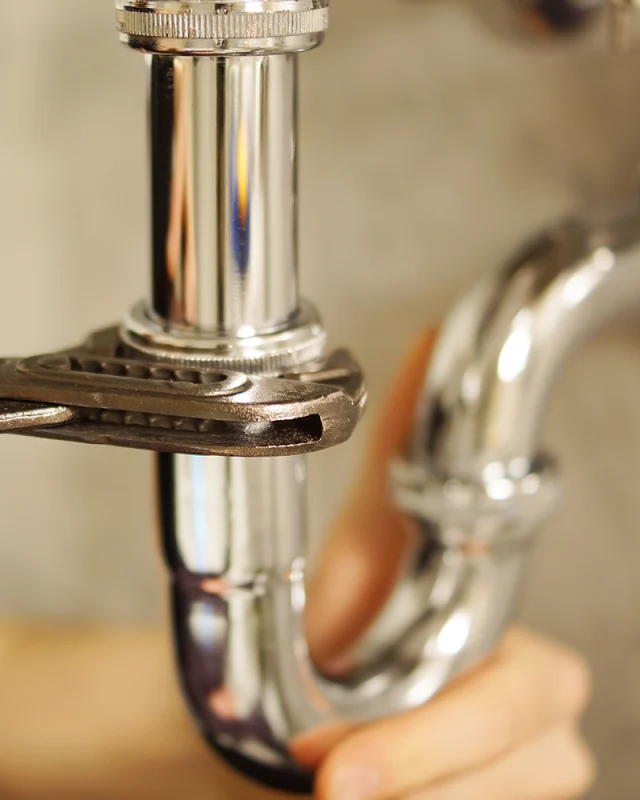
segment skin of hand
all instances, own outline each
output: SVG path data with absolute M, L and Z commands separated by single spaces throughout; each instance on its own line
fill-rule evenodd
M 212 758 L 188 718 L 175 684 L 168 640 L 161 632 L 109 631 L 14 624 L 0 627 L 0 796 L 9 800 L 206 800 L 284 800 L 284 796 L 249 784 Z M 579 719 L 590 695 L 589 671 L 581 658 L 566 648 L 520 629 L 511 631 L 489 659 L 461 677 L 427 705 L 393 718 L 354 728 L 340 726 L 309 734 L 293 743 L 292 754 L 317 773 L 317 800 L 572 800 L 587 790 L 594 777 L 593 761 L 579 733 Z M 308 636 L 313 657 L 328 672 L 340 668 L 344 654 L 379 611 L 394 584 L 410 534 L 388 501 L 386 477 L 388 461 L 401 450 L 410 430 L 412 413 L 434 336 L 423 336 L 410 352 L 380 414 L 352 497 L 332 532 L 309 583 Z M 350 592 L 335 592 L 335 585 L 350 585 Z

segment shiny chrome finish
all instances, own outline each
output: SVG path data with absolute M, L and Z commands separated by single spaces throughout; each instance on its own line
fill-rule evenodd
M 320 43 L 328 26 L 328 0 L 211 0 L 117 0 L 117 23 L 122 41 L 137 49 L 158 54 L 185 55 L 232 55 L 292 53 L 311 49 Z
M 178 337 L 182 329 L 193 340 L 192 331 L 241 339 L 285 329 L 298 309 L 298 273 L 296 137 L 297 58 L 293 55 L 208 58 L 154 56 L 151 60 L 151 128 L 153 199 L 153 311 Z
M 199 329 L 177 328 L 154 312 L 144 302 L 135 306 L 126 319 L 121 331 L 122 340 L 135 351 L 153 360 L 176 361 L 184 365 L 212 365 L 217 367 L 251 373 L 277 374 L 319 359 L 325 350 L 326 334 L 316 309 L 308 302 L 302 301 L 298 310 L 292 316 L 287 327 L 267 333 L 255 333 L 243 337 L 209 333 Z
M 363 721 L 414 707 L 426 701 L 458 671 L 484 655 L 504 625 L 521 578 L 524 550 L 509 544 L 471 553 L 459 547 L 440 548 L 427 538 L 427 530 L 419 534 L 408 582 L 410 610 L 402 621 L 411 628 L 388 627 L 383 641 L 378 628 L 376 646 L 343 683 L 320 675 L 309 658 L 303 628 L 306 537 L 304 515 L 304 461 L 297 459 L 254 460 L 163 457 L 159 461 L 159 482 L 165 551 L 174 575 L 173 601 L 176 642 L 183 686 L 198 723 L 213 746 L 228 761 L 250 776 L 282 790 L 309 791 L 312 779 L 299 768 L 291 754 L 300 743 L 334 723 Z
M 71 421 L 77 416 L 74 409 L 58 405 L 48 405 L 10 400 L 0 400 L 0 433 L 26 431 L 45 426 L 53 426 L 62 425 Z
M 153 308 L 134 313 L 130 333 L 152 350 L 181 354 L 190 360 L 194 355 L 212 361 L 222 352 L 239 359 L 244 342 L 283 331 L 299 314 L 296 209 L 296 56 L 282 55 L 199 59 L 155 56 L 151 59 L 151 136 L 153 203 Z M 308 787 L 308 779 L 287 756 L 277 682 L 267 658 L 276 659 L 274 601 L 281 606 L 300 580 L 304 541 L 304 462 L 299 459 L 239 459 L 160 454 L 157 463 L 158 496 L 164 552 L 172 575 L 174 628 L 180 678 L 192 712 L 207 739 L 229 762 L 267 784 L 298 790 Z M 256 361 L 257 372 L 267 362 Z
M 174 632 L 181 683 L 190 707 L 207 740 L 227 761 L 255 779 L 279 788 L 302 791 L 309 788 L 308 778 L 289 758 L 286 747 L 289 737 L 288 710 L 282 700 L 282 688 L 292 677 L 302 683 L 304 676 L 283 674 L 280 661 L 291 656 L 292 634 L 300 622 L 290 603 L 296 593 L 303 596 L 304 511 L 305 467 L 302 459 L 231 459 L 160 455 L 158 463 L 158 488 L 165 555 L 173 576 Z M 310 667 L 303 661 L 299 673 Z
M 151 304 L 136 307 L 123 326 L 92 334 L 85 346 L 53 355 L 0 361 L 0 430 L 156 450 L 159 519 L 166 562 L 170 570 L 175 643 L 181 680 L 190 708 L 207 740 L 229 763 L 270 786 L 299 792 L 311 789 L 311 779 L 295 758 L 330 726 L 362 722 L 419 706 L 492 648 L 510 616 L 533 534 L 557 501 L 557 482 L 552 464 L 538 449 L 539 423 L 554 379 L 575 346 L 608 322 L 637 313 L 640 302 L 640 215 L 637 208 L 609 219 L 584 218 L 564 224 L 538 239 L 462 302 L 444 328 L 428 372 L 424 397 L 407 457 L 394 467 L 392 489 L 412 533 L 403 578 L 383 615 L 357 645 L 341 675 L 323 675 L 311 660 L 304 629 L 306 532 L 304 453 L 346 440 L 357 422 L 366 398 L 359 368 L 346 353 L 324 354 L 324 332 L 315 311 L 298 297 L 296 179 L 296 57 L 289 52 L 317 42 L 326 23 L 324 0 L 129 0 L 118 3 L 120 33 L 127 42 L 150 53 L 153 214 L 153 287 Z M 555 27 L 570 29 L 592 6 L 575 0 L 537 0 L 525 4 L 553 23 L 552 10 L 575 9 L 578 16 Z
M 473 479 L 485 474 L 488 463 L 510 463 L 514 458 L 537 459 L 540 420 L 554 380 L 574 348 L 609 321 L 637 314 L 640 303 L 640 272 L 638 268 L 640 221 L 635 207 L 626 214 L 611 218 L 611 214 L 595 213 L 562 224 L 530 244 L 499 273 L 482 282 L 453 312 L 443 330 L 429 370 L 423 415 L 417 429 L 412 458 L 425 461 L 437 476 Z
M 194 716 L 209 742 L 227 761 L 264 783 L 283 789 L 308 791 L 312 777 L 299 767 L 293 755 L 298 746 L 328 725 L 367 720 L 414 707 L 431 697 L 458 670 L 482 657 L 501 628 L 519 582 L 525 547 L 519 542 L 490 542 L 482 552 L 435 539 L 428 529 L 418 529 L 400 594 L 406 600 L 391 625 L 383 616 L 353 658 L 348 679 L 331 679 L 319 673 L 310 659 L 304 633 L 306 528 L 304 509 L 305 465 L 301 458 L 252 459 L 160 454 L 158 464 L 158 494 L 165 555 L 172 577 L 175 638 L 182 684 Z M 244 365 L 254 374 L 277 369 L 268 359 L 269 348 L 301 328 L 307 312 L 298 299 L 295 188 L 295 57 L 281 56 L 197 59 L 152 56 L 151 108 L 154 204 L 154 279 L 152 308 L 138 308 L 129 319 L 125 340 L 146 353 L 223 365 L 225 349 L 231 359 L 246 356 L 245 343 L 260 342 L 259 358 Z
M 540 449 L 540 424 L 555 380 L 575 349 L 608 324 L 636 318 L 640 309 L 640 210 L 635 205 L 623 213 L 591 214 L 568 221 L 538 238 L 489 278 L 484 280 L 455 308 L 443 328 L 430 363 L 412 441 L 405 458 L 392 469 L 392 487 L 399 507 L 434 535 L 444 548 L 473 552 L 505 547 L 524 553 L 527 542 L 554 508 L 559 494 L 554 468 Z M 485 648 L 500 630 L 476 628 L 471 635 L 483 639 Z M 508 618 L 508 610 L 495 607 L 494 613 Z

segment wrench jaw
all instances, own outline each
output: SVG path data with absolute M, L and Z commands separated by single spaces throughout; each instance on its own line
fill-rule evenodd
M 303 454 L 335 446 L 349 439 L 361 416 L 367 398 L 361 369 L 348 351 L 339 350 L 306 366 L 278 376 L 249 375 L 213 367 L 183 367 L 175 363 L 145 360 L 126 350 L 116 326 L 93 334 L 84 346 L 55 354 L 19 359 L 5 359 L 0 365 L 0 397 L 6 404 L 0 411 L 0 430 L 47 438 L 175 453 L 253 457 Z

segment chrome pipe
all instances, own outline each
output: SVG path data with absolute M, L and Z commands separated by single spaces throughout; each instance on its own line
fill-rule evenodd
M 309 656 L 304 631 L 306 529 L 305 506 L 305 464 L 303 458 L 222 458 L 160 453 L 157 462 L 157 486 L 163 549 L 171 575 L 174 634 L 180 679 L 192 713 L 209 742 L 231 764 L 266 784 L 297 791 L 309 791 L 311 778 L 293 759 L 296 742 L 331 724 L 366 720 L 411 708 L 429 698 L 461 666 L 459 655 L 465 644 L 467 662 L 485 652 L 481 642 L 467 642 L 471 628 L 501 625 L 496 607 L 506 607 L 519 582 L 521 554 L 506 551 L 498 557 L 434 549 L 427 536 L 420 534 L 403 591 L 413 593 L 400 629 L 395 624 L 385 634 L 383 621 L 370 633 L 378 648 L 355 663 L 347 683 L 328 679 L 317 671 Z M 273 270 L 268 240 L 252 239 L 247 258 L 233 247 L 236 219 L 228 212 L 239 192 L 233 176 L 238 146 L 225 147 L 232 131 L 254 131 L 257 139 L 250 152 L 278 154 L 270 163 L 279 165 L 276 184 L 290 186 L 288 209 L 295 209 L 295 55 L 272 55 L 188 60 L 154 55 L 151 60 L 151 117 L 154 202 L 154 303 L 147 319 L 162 329 L 165 338 L 154 343 L 164 358 L 190 360 L 197 339 L 198 357 L 220 367 L 229 355 L 201 345 L 222 340 L 234 351 L 256 337 L 268 342 L 281 323 L 296 316 L 297 275 L 294 258 Z M 250 205 L 255 220 L 272 221 L 279 253 L 295 254 L 295 222 L 279 219 L 281 191 L 255 193 Z M 291 159 L 285 166 L 282 145 L 261 142 L 274 118 L 291 122 L 283 138 Z M 215 184 L 190 192 L 189 186 L 208 179 Z M 256 288 L 272 287 L 262 304 Z M 206 169 L 218 145 L 216 169 Z M 202 239 L 226 246 L 197 247 Z M 264 363 L 257 359 L 252 369 L 264 371 Z
M 171 575 L 174 634 L 180 678 L 188 704 L 207 741 L 231 764 L 267 785 L 295 791 L 310 791 L 312 778 L 295 760 L 301 745 L 329 725 L 360 722 L 415 707 L 436 693 L 455 672 L 484 655 L 521 580 L 522 548 L 497 547 L 489 554 L 440 545 L 425 528 L 417 531 L 400 594 L 411 602 L 395 606 L 371 631 L 347 675 L 330 678 L 320 672 L 310 658 L 304 631 L 306 534 L 305 503 L 305 464 L 303 458 L 225 458 L 161 453 L 157 462 L 158 503 L 164 553 Z M 218 3 L 199 4 L 208 21 L 196 23 L 178 3 L 170 26 L 161 0 L 149 0 L 147 11 L 158 11 L 159 38 L 139 33 L 158 33 L 137 4 L 121 3 L 130 16 L 120 18 L 124 39 L 150 51 L 153 212 L 153 303 L 135 308 L 121 333 L 131 353 L 165 362 L 277 376 L 293 369 L 309 369 L 324 350 L 324 333 L 313 311 L 298 299 L 296 195 L 296 54 L 265 51 L 239 34 L 274 27 L 252 20 L 239 16 L 234 29 L 243 54 L 220 52 L 218 41 L 202 44 L 212 27 L 231 24 L 219 16 Z M 287 4 L 285 32 L 305 30 L 309 3 Z
M 441 543 L 442 547 L 491 554 L 510 547 L 523 555 L 543 521 L 555 510 L 559 496 L 557 469 L 552 459 L 540 449 L 540 425 L 556 379 L 576 349 L 608 325 L 636 319 L 640 308 L 640 209 L 636 201 L 627 208 L 585 214 L 545 232 L 512 257 L 500 270 L 480 282 L 453 310 L 442 329 L 425 377 L 425 385 L 407 455 L 392 466 L 391 483 L 397 506 Z M 487 647 L 500 632 L 499 624 L 483 631 L 480 617 L 477 633 Z M 495 604 L 494 613 L 508 620 L 511 609 Z M 512 605 L 518 592 L 502 599 Z
M 122 325 L 94 332 L 82 345 L 57 353 L 0 361 L 0 428 L 37 436 L 157 450 L 157 497 L 163 551 L 170 574 L 174 638 L 180 681 L 194 718 L 212 747 L 230 764 L 269 786 L 299 792 L 311 790 L 312 776 L 303 768 L 305 750 L 336 725 L 356 724 L 417 707 L 492 648 L 512 613 L 533 535 L 556 501 L 557 483 L 552 461 L 538 452 L 539 423 L 552 382 L 574 347 L 601 326 L 636 310 L 640 301 L 640 216 L 637 209 L 609 220 L 580 219 L 544 235 L 466 299 L 445 325 L 428 373 L 426 388 L 406 458 L 395 465 L 390 488 L 412 531 L 404 575 L 383 614 L 357 645 L 341 675 L 323 673 L 311 659 L 304 624 L 307 545 L 304 454 L 346 441 L 359 420 L 366 398 L 360 367 L 346 351 L 325 352 L 325 333 L 314 309 L 298 297 L 296 152 L 297 54 L 320 43 L 327 25 L 327 0 L 116 0 L 120 38 L 149 56 L 153 245 L 151 302 L 137 306 Z
M 153 268 L 152 311 L 175 330 L 187 328 L 228 337 L 246 338 L 284 328 L 298 310 L 298 266 L 296 144 L 296 106 L 297 56 L 290 54 L 273 56 L 189 57 L 155 55 L 150 58 L 150 112 L 153 200 Z
M 485 654 L 492 631 L 504 624 L 503 612 L 519 584 L 522 556 L 520 549 L 507 548 L 497 554 L 465 553 L 458 548 L 435 548 L 425 532 L 420 533 L 404 588 L 412 597 L 400 622 L 383 633 L 383 621 L 371 634 L 378 648 L 355 664 L 347 683 L 328 679 L 319 673 L 309 658 L 304 632 L 306 525 L 304 510 L 305 468 L 303 459 L 233 459 L 161 454 L 158 461 L 158 482 L 164 550 L 172 574 L 174 626 L 180 676 L 187 699 L 201 729 L 217 751 L 246 774 L 279 788 L 308 791 L 311 779 L 297 765 L 291 753 L 299 739 L 334 723 L 367 720 L 410 708 L 428 699 L 458 670 Z M 228 273 L 214 259 L 204 263 L 215 269 L 221 297 L 235 304 L 235 293 L 226 291 L 225 276 L 239 282 L 237 262 Z M 265 112 L 267 103 L 251 103 L 244 110 Z M 234 305 L 228 313 L 221 302 L 219 319 L 233 318 Z M 265 127 L 254 118 L 249 123 L 257 131 Z M 219 131 L 211 130 L 210 139 L 219 140 Z M 262 60 L 255 62 L 255 69 L 264 69 Z M 229 339 L 234 328 L 221 331 Z M 220 117 L 209 117 L 220 126 Z
M 164 552 L 171 572 L 174 638 L 179 676 L 190 710 L 207 740 L 226 761 L 250 777 L 278 788 L 301 792 L 309 790 L 309 778 L 291 759 L 286 748 L 290 736 L 287 707 L 282 698 L 289 694 L 289 681 L 304 682 L 300 670 L 289 673 L 280 662 L 279 648 L 292 649 L 301 623 L 289 605 L 292 596 L 301 597 L 305 551 L 305 463 L 302 457 L 263 459 L 206 457 L 160 454 L 157 463 L 157 482 Z
M 309 791 L 312 778 L 297 762 L 303 746 L 331 725 L 362 722 L 416 707 L 435 695 L 452 677 L 488 653 L 511 616 L 533 534 L 555 501 L 557 489 L 553 465 L 534 451 L 539 404 L 572 341 L 640 296 L 640 281 L 626 276 L 637 238 L 636 221 L 595 231 L 588 226 L 565 226 L 509 264 L 498 280 L 481 287 L 451 320 L 440 338 L 409 457 L 395 466 L 392 485 L 397 504 L 414 526 L 404 577 L 385 612 L 354 652 L 350 668 L 340 677 L 323 675 L 310 658 L 304 627 L 306 554 L 305 463 L 301 457 L 248 458 L 270 447 L 261 438 L 266 429 L 275 437 L 274 454 L 296 446 L 295 433 L 336 423 L 330 413 L 354 416 L 365 400 L 360 377 L 349 361 L 324 359 L 325 334 L 313 309 L 298 299 L 296 189 L 296 53 L 320 43 L 327 21 L 325 0 L 118 0 L 120 34 L 127 43 L 150 54 L 153 209 L 153 302 L 133 309 L 120 334 L 127 356 L 145 360 L 144 373 L 180 383 L 220 382 L 215 417 L 201 419 L 189 403 L 171 405 L 168 418 L 151 414 L 144 424 L 191 430 L 181 449 L 157 457 L 158 506 L 165 558 L 171 574 L 174 633 L 179 672 L 186 699 L 204 736 L 226 761 L 261 782 L 284 790 Z M 323 400 L 308 428 L 291 426 L 292 406 L 318 391 Z M 214 434 L 222 428 L 221 445 L 244 457 L 197 456 L 197 433 Z M 103 368 L 139 372 L 139 364 L 108 364 Z M 278 424 L 285 422 L 292 440 L 278 441 Z M 153 433 L 155 449 L 168 449 L 162 436 Z M 283 401 L 289 417 L 277 415 Z M 122 421 L 139 424 L 130 412 Z
M 222 363 L 202 342 L 226 342 L 227 350 L 240 350 L 246 342 L 285 330 L 299 311 L 297 251 L 297 56 L 293 54 L 210 57 L 177 57 L 153 54 L 150 59 L 150 118 L 153 201 L 153 300 L 148 319 L 161 324 L 168 340 L 163 343 L 182 353 L 197 336 L 200 357 L 212 364 Z M 263 659 L 269 646 L 259 626 L 274 626 L 271 592 L 291 591 L 291 579 L 301 573 L 300 555 L 306 552 L 304 507 L 306 478 L 304 458 L 224 458 L 160 453 L 157 457 L 157 491 L 163 547 L 172 582 L 173 622 L 179 673 L 187 701 L 206 738 L 232 763 L 259 780 L 295 790 L 307 788 L 307 776 L 285 770 L 278 721 L 264 711 L 273 675 Z M 263 359 L 257 358 L 252 371 L 264 371 Z
M 638 268 L 640 219 L 635 203 L 623 212 L 615 209 L 591 212 L 567 221 L 537 238 L 511 259 L 504 268 L 480 283 L 452 312 L 444 326 L 429 369 L 420 418 L 416 426 L 411 455 L 413 461 L 426 463 L 442 479 L 476 480 L 493 469 L 487 465 L 525 459 L 529 464 L 540 458 L 538 448 L 542 415 L 556 378 L 575 348 L 609 322 L 635 316 L 640 304 L 640 272 Z
M 230 764 L 267 785 L 298 792 L 311 790 L 312 776 L 300 765 L 329 727 L 360 723 L 420 706 L 492 648 L 511 615 L 534 532 L 553 508 L 558 494 L 554 463 L 538 450 L 539 424 L 553 381 L 576 345 L 607 323 L 636 313 L 640 302 L 640 215 L 637 208 L 609 219 L 581 218 L 544 234 L 466 298 L 445 325 L 426 377 L 426 387 L 406 457 L 394 465 L 390 489 L 412 532 L 404 575 L 383 614 L 357 645 L 341 675 L 324 675 L 310 656 L 304 627 L 307 540 L 304 454 L 344 442 L 358 423 L 366 398 L 360 367 L 346 351 L 325 352 L 325 334 L 315 310 L 298 298 L 296 150 L 297 54 L 320 43 L 327 25 L 327 0 L 116 0 L 120 38 L 149 56 L 153 211 L 152 298 L 133 310 L 124 324 L 93 332 L 83 344 L 57 353 L 0 361 L 0 430 L 73 441 L 156 450 L 159 522 L 165 559 L 170 572 L 173 626 L 179 676 L 194 718 L 212 747 Z M 527 4 L 550 10 L 589 6 L 574 0 Z M 620 12 L 638 0 L 614 0 Z

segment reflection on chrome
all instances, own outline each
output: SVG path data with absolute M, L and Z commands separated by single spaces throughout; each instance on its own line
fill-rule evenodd
M 498 362 L 498 374 L 501 380 L 507 383 L 513 382 L 525 371 L 532 344 L 533 327 L 534 317 L 530 310 L 524 309 L 517 314 L 512 323 L 511 330 L 500 354 Z
M 640 211 L 635 200 L 625 212 L 586 215 L 562 224 L 533 241 L 495 274 L 484 280 L 457 305 L 444 325 L 427 373 L 413 437 L 405 459 L 397 462 L 392 469 L 392 485 L 397 505 L 427 531 L 441 554 L 455 554 L 466 567 L 454 581 L 456 590 L 448 596 L 450 613 L 437 638 L 440 660 L 450 674 L 491 647 L 508 617 L 518 589 L 518 575 L 536 529 L 555 508 L 558 495 L 556 471 L 551 460 L 540 451 L 540 423 L 557 376 L 575 349 L 608 324 L 636 318 L 640 302 Z M 432 559 L 436 587 L 443 566 Z M 429 601 L 436 608 L 435 588 Z M 473 375 L 473 391 L 469 391 L 469 375 Z
M 295 55 L 211 58 L 151 57 L 151 126 L 153 158 L 153 219 L 154 267 L 153 306 L 160 319 L 170 322 L 174 328 L 193 327 L 205 331 L 247 338 L 259 332 L 285 326 L 297 301 L 296 157 L 291 135 L 294 126 L 297 71 Z

